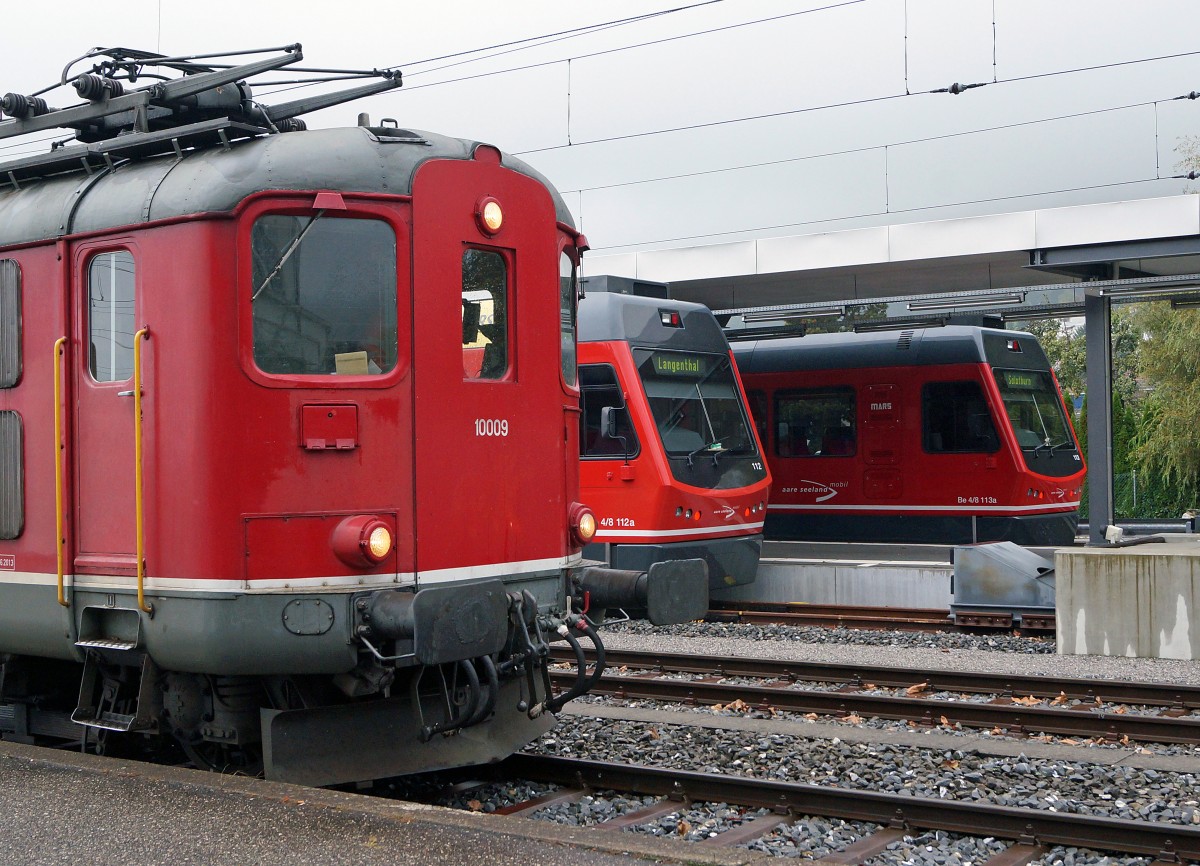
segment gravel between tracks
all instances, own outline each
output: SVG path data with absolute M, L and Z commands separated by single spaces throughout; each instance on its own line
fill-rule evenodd
M 688 724 L 688 713 L 680 712 L 680 722 L 649 727 L 642 723 L 570 715 L 529 750 L 578 757 L 616 758 L 657 765 L 885 791 L 904 791 L 923 797 L 981 800 L 1007 805 L 1193 825 L 1200 824 L 1196 775 L 1090 763 L 1086 758 L 1070 761 L 936 749 L 702 728 Z M 1200 684 L 1200 662 L 1112 657 L 1058 656 L 1052 638 L 1005 635 L 932 634 L 809 627 L 693 623 L 664 628 L 635 621 L 603 629 L 606 647 L 694 654 L 716 654 L 1006 673 Z M 980 864 L 1008 843 L 936 832 L 910 834 L 871 862 L 879 864 Z M 817 858 L 844 845 L 871 827 L 808 815 L 751 843 L 752 848 L 782 857 Z M 666 816 L 639 831 L 665 835 L 713 834 L 751 816 L 718 804 L 707 810 Z M 600 793 L 577 804 L 559 805 L 542 817 L 562 823 L 591 824 L 631 807 L 630 803 Z M 1096 866 L 1149 863 L 1147 858 L 1107 856 L 1083 849 L 1057 847 L 1035 863 L 1047 866 Z

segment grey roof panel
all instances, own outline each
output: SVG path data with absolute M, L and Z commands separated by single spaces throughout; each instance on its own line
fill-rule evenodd
M 408 133 L 397 129 L 395 138 L 386 135 L 387 130 L 352 127 L 285 133 L 235 142 L 227 146 L 184 152 L 182 159 L 171 156 L 132 161 L 89 175 L 81 172 L 23 183 L 19 189 L 0 192 L 0 245 L 22 243 L 199 213 L 232 211 L 246 196 L 264 190 L 323 190 L 410 194 L 416 169 L 429 159 L 470 159 L 478 143 L 424 132 Z M 573 220 L 561 197 L 541 175 L 520 160 L 505 155 L 502 163 L 545 184 L 555 199 L 557 220 L 573 227 Z

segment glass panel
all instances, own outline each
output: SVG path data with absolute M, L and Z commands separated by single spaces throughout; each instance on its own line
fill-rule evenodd
M 994 374 L 1005 406 L 1006 413 L 1014 429 L 1018 443 L 1023 450 L 1043 446 L 1075 450 L 1075 441 L 1069 431 L 1059 394 L 1049 373 L 1042 371 L 995 370 Z
M 579 369 L 582 416 L 580 451 L 583 457 L 623 457 L 627 454 L 631 457 L 639 453 L 639 445 L 614 368 L 607 364 L 582 365 Z M 602 408 L 613 406 L 617 421 L 617 438 L 603 436 L 601 424 Z
M 750 433 L 730 361 L 727 356 L 684 352 L 637 350 L 635 356 L 646 395 L 666 452 L 670 456 L 685 456 L 702 452 L 744 454 L 758 453 Z
M 254 358 L 259 368 L 268 373 L 302 375 L 378 375 L 394 369 L 398 357 L 396 243 L 394 231 L 384 221 L 323 216 L 313 217 L 270 215 L 257 219 L 252 230 Z
M 856 452 L 856 401 L 854 389 L 849 387 L 831 388 L 777 393 L 775 414 L 777 427 L 776 454 L 786 457 L 853 456 Z
M 562 373 L 565 383 L 572 386 L 576 385 L 576 340 L 575 317 L 577 290 L 575 264 L 569 255 L 564 252 L 560 254 L 560 317 Z
M 971 381 L 956 382 L 937 382 L 925 384 L 922 391 L 923 407 L 923 444 L 926 451 L 932 453 L 992 453 L 999 449 L 999 440 L 984 396 L 978 383 Z
M 137 329 L 135 325 L 135 270 L 133 256 L 129 251 L 123 250 L 95 256 L 89 265 L 89 312 L 88 317 L 90 342 L 89 369 L 94 379 L 99 382 L 123 381 L 131 378 L 133 369 L 133 335 Z
M 474 249 L 464 251 L 462 289 L 463 331 L 462 338 L 464 379 L 502 379 L 509 369 L 508 296 L 507 266 L 504 257 L 496 252 Z

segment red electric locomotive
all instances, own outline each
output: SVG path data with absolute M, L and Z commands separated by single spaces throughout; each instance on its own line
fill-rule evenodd
M 299 45 L 238 65 L 116 49 L 91 51 L 92 70 L 64 78 L 86 102 L 56 110 L 41 96 L 5 95 L 0 138 L 64 127 L 80 142 L 0 165 L 0 689 L 0 734 L 7 738 L 65 737 L 104 748 L 119 731 L 177 740 L 198 765 L 264 768 L 268 778 L 328 784 L 497 760 L 551 727 L 556 710 L 591 684 L 578 636 L 597 637 L 579 611 L 585 596 L 613 606 L 645 606 L 660 622 L 695 618 L 708 606 L 704 568 L 683 566 L 651 576 L 580 565 L 595 517 L 579 500 L 574 316 L 578 259 L 586 245 L 557 192 L 531 168 L 489 145 L 384 125 L 307 131 L 297 115 L 400 85 L 392 72 L 354 89 L 267 107 L 254 99 L 246 78 L 300 61 Z M 551 640 L 568 640 L 581 664 L 574 687 L 554 695 L 546 667 Z M 479 323 L 483 296 L 491 318 Z
M 1031 334 L 971 326 L 950 326 L 856 334 L 838 333 L 732 342 L 775 481 L 765 529 L 767 539 L 950 543 L 1005 540 L 1024 545 L 1067 545 L 1073 542 L 1085 466 L 1055 378 L 1042 348 Z
M 630 288 L 632 281 L 589 277 L 579 315 L 579 371 L 583 413 L 580 474 L 584 498 L 596 511 L 598 528 L 584 555 L 605 559 L 615 568 L 644 570 L 659 562 L 697 558 L 707 562 L 710 590 L 753 582 L 757 568 L 770 480 L 726 338 L 708 308 L 698 304 L 620 293 L 613 288 Z

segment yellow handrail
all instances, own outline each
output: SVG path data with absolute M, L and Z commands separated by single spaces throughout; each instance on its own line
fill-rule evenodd
M 133 392 L 134 401 L 135 449 L 135 505 L 136 527 L 137 587 L 138 606 L 143 612 L 153 613 L 153 607 L 145 603 L 144 594 L 145 564 L 144 536 L 143 476 L 142 405 L 141 360 L 141 341 L 149 338 L 149 327 L 142 327 L 134 335 Z
M 62 376 L 60 359 L 63 355 L 67 337 L 59 337 L 54 344 L 54 424 L 56 539 L 58 603 L 65 607 L 70 605 L 65 595 L 63 553 L 65 542 L 63 527 L 64 522 L 62 486 L 63 435 L 62 424 Z

